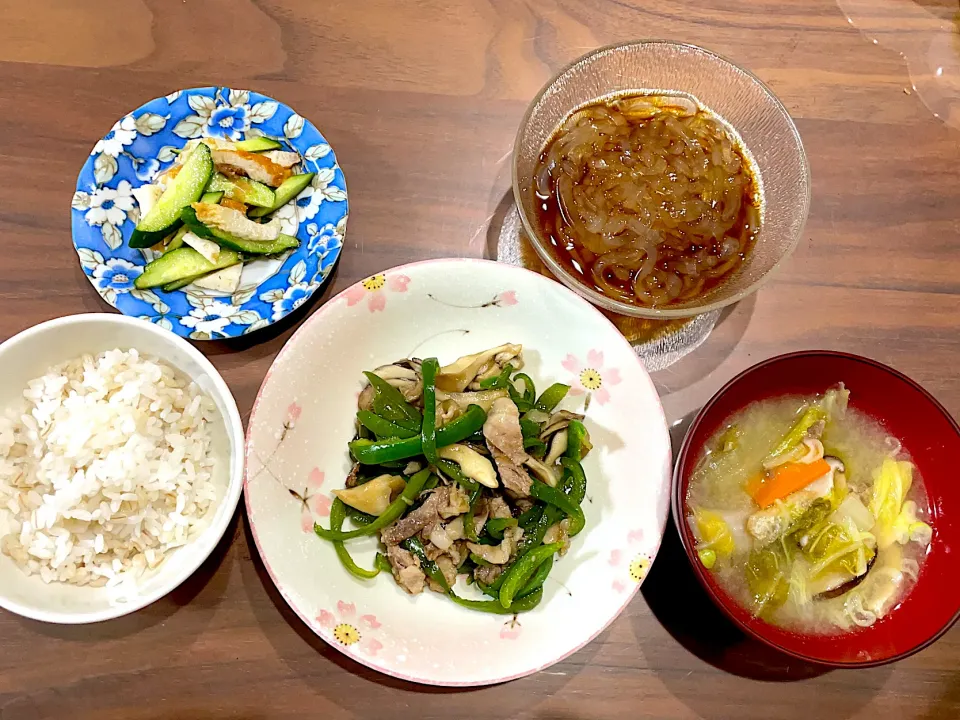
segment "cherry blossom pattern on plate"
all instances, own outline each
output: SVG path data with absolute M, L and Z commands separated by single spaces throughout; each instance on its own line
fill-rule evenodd
M 270 466 L 281 446 L 295 426 L 302 414 L 302 406 L 295 401 L 288 405 L 282 427 L 278 435 L 277 445 L 267 458 L 261 460 L 261 467 L 252 479 L 266 473 L 291 497 L 300 505 L 299 523 L 303 533 L 312 533 L 317 519 L 329 516 L 332 504 L 331 498 L 322 492 L 322 488 L 325 478 L 324 473 L 315 466 L 308 474 L 305 485 L 300 490 L 286 486 Z
M 474 304 L 460 304 L 447 301 L 428 293 L 428 297 L 440 304 L 448 307 L 460 309 L 481 309 L 493 307 L 507 307 L 516 305 L 518 302 L 515 290 L 509 290 L 498 293 L 488 300 Z
M 377 637 L 381 624 L 373 614 L 367 614 L 358 616 L 355 604 L 340 600 L 335 610 L 321 609 L 316 617 L 316 621 L 320 627 L 333 637 L 335 643 L 344 648 L 362 653 L 369 656 L 376 656 L 384 647 Z
M 302 406 L 294 400 L 288 405 L 283 423 L 277 434 L 277 444 L 266 458 L 259 458 L 261 463 L 261 468 L 252 476 L 251 480 L 255 479 L 265 472 L 272 476 L 285 490 L 286 487 L 276 476 L 271 470 L 269 466 L 271 462 L 277 454 L 283 443 L 294 428 L 302 414 Z M 268 370 L 267 379 L 269 379 L 270 373 Z M 322 477 L 320 481 L 322 485 Z
M 648 554 L 639 550 L 644 538 L 643 530 L 639 528 L 628 532 L 624 548 L 616 548 L 610 551 L 608 563 L 615 571 L 614 578 L 611 584 L 613 590 L 618 593 L 625 593 L 631 584 L 640 584 L 646 576 L 650 568 L 651 560 Z
M 406 293 L 410 280 L 408 276 L 400 274 L 388 276 L 381 273 L 367 278 L 348 289 L 345 293 L 348 306 L 352 306 L 365 301 L 370 312 L 382 311 L 386 306 L 387 292 Z
M 79 175 L 71 206 L 73 238 L 83 271 L 99 294 L 122 313 L 149 321 L 187 338 L 206 339 L 238 336 L 264 328 L 298 308 L 327 280 L 341 250 L 349 211 L 344 177 L 331 147 L 312 124 L 284 104 L 255 92 L 217 86 L 176 91 L 151 101 L 121 118 L 95 146 Z M 188 141 L 209 136 L 240 138 L 267 136 L 277 139 L 285 150 L 299 152 L 303 160 L 297 171 L 316 173 L 314 179 L 297 200 L 279 212 L 283 232 L 297 237 L 301 246 L 284 255 L 256 260 L 244 266 L 240 289 L 231 295 L 192 286 L 176 291 L 137 291 L 131 283 L 156 253 L 129 248 L 126 241 L 140 217 L 133 191 L 170 166 Z
M 514 615 L 513 617 L 503 623 L 499 633 L 500 640 L 516 640 L 521 634 L 522 627 L 517 615 Z
M 605 368 L 603 352 L 595 349 L 587 352 L 586 363 L 582 363 L 577 357 L 569 353 L 562 362 L 562 366 L 574 375 L 570 391 L 571 396 L 587 393 L 603 406 L 610 400 L 610 386 L 615 386 L 621 382 L 619 370 L 615 368 Z
M 317 468 L 313 468 L 308 476 L 306 487 L 301 492 L 288 488 L 288 492 L 301 504 L 300 527 L 306 533 L 312 533 L 316 519 L 329 516 L 332 502 L 328 496 L 321 492 L 321 488 L 324 482 L 324 473 Z

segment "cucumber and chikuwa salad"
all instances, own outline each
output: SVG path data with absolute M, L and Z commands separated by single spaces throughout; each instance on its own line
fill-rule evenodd
M 298 239 L 281 232 L 279 220 L 272 214 L 296 198 L 313 180 L 315 173 L 296 173 L 303 160 L 298 152 L 284 151 L 278 141 L 264 136 L 236 142 L 212 138 L 190 141 L 180 152 L 176 162 L 153 181 L 132 191 L 140 208 L 140 219 L 128 242 L 131 248 L 150 248 L 162 254 L 148 264 L 135 282 L 137 289 L 160 288 L 170 292 L 194 283 L 197 287 L 228 293 L 234 293 L 239 286 L 244 261 L 284 253 L 299 247 Z

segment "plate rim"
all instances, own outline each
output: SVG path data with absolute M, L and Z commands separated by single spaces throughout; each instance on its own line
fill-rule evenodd
M 484 687 L 508 682 L 537 673 L 568 658 L 592 642 L 609 628 L 635 598 L 649 573 L 634 586 L 618 609 L 588 638 L 562 655 L 537 666 L 506 676 L 490 679 L 458 681 L 432 679 L 410 675 L 378 663 L 371 657 L 347 654 L 316 631 L 311 621 L 293 601 L 279 582 L 262 548 L 256 527 L 248 487 L 250 480 L 250 465 L 248 461 L 252 451 L 252 429 L 264 390 L 278 362 L 300 334 L 354 287 L 364 280 L 360 279 L 331 298 L 307 318 L 284 344 L 268 369 L 258 390 L 248 419 L 244 445 L 245 467 L 243 482 L 244 506 L 256 550 L 271 581 L 289 607 L 314 635 L 345 657 L 378 672 L 404 681 L 421 685 L 444 687 Z M 510 273 L 531 275 L 546 282 L 554 282 L 560 290 L 595 314 L 596 320 L 601 321 L 615 333 L 637 363 L 656 400 L 669 458 L 662 469 L 661 485 L 666 488 L 667 498 L 664 508 L 657 513 L 659 526 L 657 540 L 650 554 L 651 568 L 661 548 L 672 503 L 673 466 L 672 441 L 660 394 L 642 361 L 619 330 L 594 306 L 582 297 L 563 285 L 527 269 L 480 258 L 447 257 L 417 261 L 388 268 L 377 274 L 400 272 L 429 265 L 448 264 L 460 264 L 480 266 L 493 266 Z

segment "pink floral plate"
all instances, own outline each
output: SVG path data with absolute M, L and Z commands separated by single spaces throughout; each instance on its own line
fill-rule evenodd
M 521 677 L 550 666 L 586 645 L 614 620 L 638 590 L 659 547 L 669 507 L 671 460 L 669 435 L 658 395 L 645 369 L 621 334 L 591 305 L 555 281 L 520 268 L 479 260 L 447 259 L 402 266 L 368 278 L 328 301 L 289 339 L 266 376 L 251 414 L 247 438 L 246 506 L 255 541 L 270 576 L 289 605 L 315 633 L 348 656 L 376 670 L 413 682 L 452 686 L 486 685 Z M 462 608 L 437 593 L 409 596 L 386 574 L 363 582 L 344 571 L 331 545 L 312 534 L 313 521 L 327 522 L 333 489 L 341 488 L 351 465 L 345 447 L 354 434 L 354 416 L 364 371 L 405 357 L 438 357 L 441 362 L 507 342 L 524 344 L 525 369 L 541 389 L 556 381 L 571 384 L 572 391 L 562 407 L 583 412 L 596 449 L 583 461 L 589 484 L 584 505 L 587 525 L 549 576 L 540 606 L 517 617 L 485 614 Z M 377 544 L 371 537 L 349 544 L 357 562 L 371 568 Z M 457 592 L 472 598 L 477 591 L 460 583 Z

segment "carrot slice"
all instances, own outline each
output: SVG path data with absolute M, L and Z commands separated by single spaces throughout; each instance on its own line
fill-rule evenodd
M 810 463 L 787 463 L 775 469 L 772 474 L 759 476 L 748 484 L 747 491 L 761 508 L 767 508 L 775 502 L 803 488 L 830 472 L 830 465 L 823 459 Z

